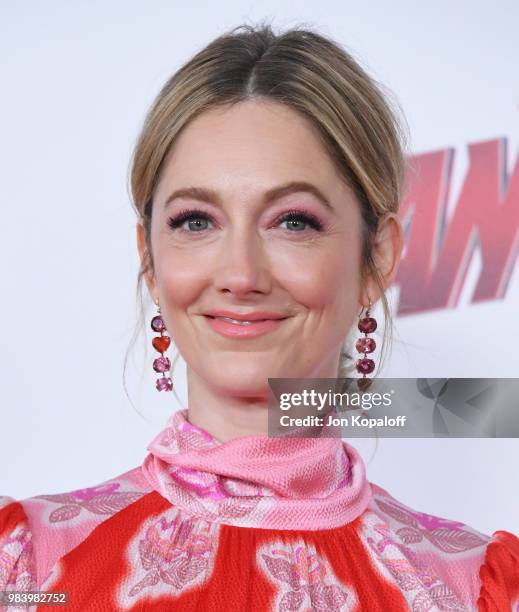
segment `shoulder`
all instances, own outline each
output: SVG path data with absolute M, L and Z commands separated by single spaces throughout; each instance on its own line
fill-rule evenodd
M 481 582 L 481 590 L 478 602 L 478 610 L 485 612 L 497 612 L 501 610 L 519 610 L 519 538 L 510 532 L 503 530 L 499 530 L 494 532 L 486 550 L 484 562 L 480 569 L 479 574 Z M 517 608 L 512 608 L 515 604 Z
M 519 596 L 519 539 L 509 532 L 499 531 L 489 536 L 460 521 L 433 515 L 413 508 L 398 500 L 385 490 L 374 483 L 370 483 L 373 495 L 364 517 L 362 530 L 376 561 L 392 574 L 396 581 L 411 591 L 413 586 L 420 586 L 420 597 L 437 605 L 464 605 L 475 610 L 493 611 L 510 610 L 513 603 Z
M 23 590 L 36 589 L 45 579 L 56 562 L 86 539 L 93 530 L 119 512 L 124 510 L 152 491 L 139 466 L 118 476 L 89 487 L 50 494 L 41 494 L 21 500 L 6 496 L 0 498 L 0 590 L 6 590 L 23 585 Z
M 469 551 L 477 551 L 481 556 L 492 537 L 475 529 L 461 521 L 430 514 L 412 507 L 397 499 L 384 489 L 374 483 L 370 483 L 373 494 L 369 507 L 371 511 L 389 525 L 405 544 L 418 543 L 424 543 L 430 549 L 446 555 L 467 553 Z

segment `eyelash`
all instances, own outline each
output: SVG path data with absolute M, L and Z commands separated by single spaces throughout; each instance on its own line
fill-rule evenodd
M 317 231 L 323 231 L 323 225 L 317 217 L 309 213 L 298 211 L 300 210 L 292 209 L 282 215 L 276 222 L 281 223 L 285 221 L 303 221 Z M 167 222 L 169 227 L 175 230 L 182 226 L 185 221 L 202 218 L 207 220 L 211 220 L 210 216 L 205 212 L 199 209 L 183 209 L 174 217 L 170 217 Z M 189 230 L 181 230 L 190 233 L 200 233 L 204 230 L 190 232 Z M 303 233 L 305 230 L 296 230 L 292 233 Z

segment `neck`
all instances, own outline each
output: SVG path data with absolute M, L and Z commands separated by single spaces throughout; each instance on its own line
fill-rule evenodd
M 221 442 L 225 442 L 234 438 L 251 435 L 267 435 L 268 427 L 267 407 L 268 403 L 266 394 L 255 396 L 248 396 L 234 395 L 224 390 L 210 388 L 192 369 L 188 367 L 187 372 L 188 404 L 188 418 L 191 423 L 205 430 Z
M 268 383 L 264 386 L 253 390 L 249 387 L 242 389 L 235 385 L 232 389 L 213 386 L 188 366 L 187 371 L 188 405 L 188 421 L 203 429 L 212 435 L 218 441 L 225 442 L 234 438 L 253 435 L 268 435 L 268 404 L 269 390 Z M 312 370 L 299 374 L 298 378 L 337 378 L 340 346 L 335 353 L 331 354 L 325 361 L 321 362 Z

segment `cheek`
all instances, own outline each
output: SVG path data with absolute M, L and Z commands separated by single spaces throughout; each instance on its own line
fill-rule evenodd
M 277 279 L 282 286 L 289 290 L 294 300 L 310 309 L 317 310 L 329 309 L 328 311 L 349 309 L 353 305 L 357 303 L 360 279 L 359 268 L 359 259 L 356 253 L 351 253 L 344 247 L 335 246 L 335 248 L 317 249 L 299 253 L 296 262 L 293 257 L 279 258 L 276 273 Z
M 162 296 L 169 310 L 186 309 L 196 300 L 205 285 L 204 280 L 205 276 L 204 273 L 192 258 L 188 258 L 184 253 L 178 251 L 174 253 L 171 252 L 161 259 L 160 262 L 156 267 L 156 275 L 158 284 L 161 289 Z
M 161 299 L 161 309 L 167 330 L 177 351 L 189 362 L 195 361 L 201 349 L 194 340 L 192 322 L 190 315 L 199 312 L 193 308 L 199 303 L 198 299 L 206 285 L 199 265 L 193 264 L 193 260 L 188 261 L 185 253 L 164 248 L 164 255 L 155 266 L 157 283 L 159 287 Z
M 163 311 L 165 316 L 169 315 L 174 320 L 178 319 L 178 311 L 185 309 L 194 301 L 202 289 L 204 276 L 203 263 L 200 257 L 195 256 L 192 249 L 179 248 L 174 245 L 170 234 L 171 230 L 167 226 L 167 217 L 158 215 L 152 219 L 151 236 L 155 274 L 155 278 L 164 306 Z

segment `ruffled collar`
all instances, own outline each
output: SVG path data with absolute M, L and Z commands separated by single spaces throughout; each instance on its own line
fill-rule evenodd
M 152 487 L 176 507 L 207 520 L 237 526 L 276 529 L 322 530 L 341 526 L 352 521 L 365 511 L 372 494 L 362 458 L 355 448 L 339 437 L 269 437 L 265 435 L 251 435 L 220 442 L 205 430 L 189 422 L 187 407 L 172 414 L 165 427 L 147 446 L 149 452 L 142 465 L 143 474 Z

